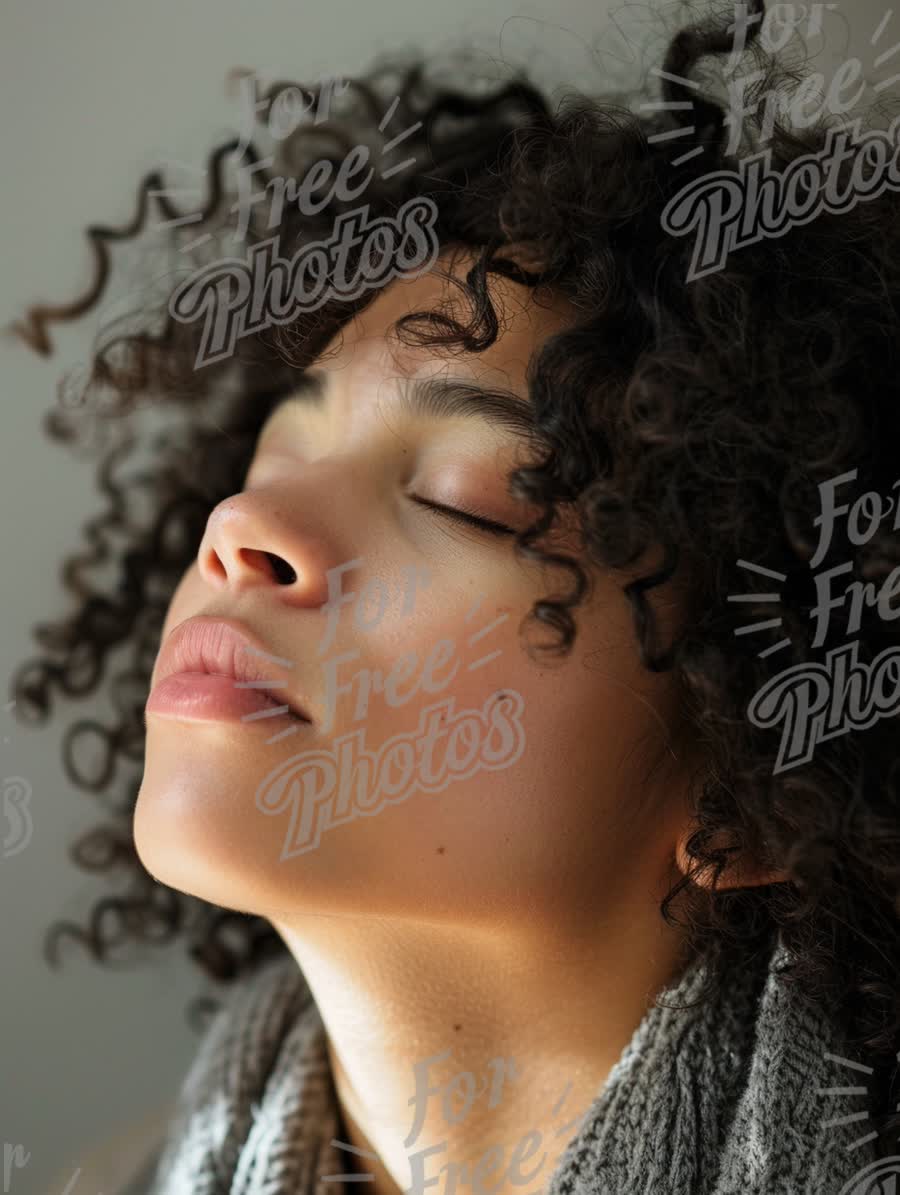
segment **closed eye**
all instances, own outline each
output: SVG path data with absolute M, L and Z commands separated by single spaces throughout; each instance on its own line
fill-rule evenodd
M 518 534 L 515 530 L 476 513 L 435 503 L 424 499 L 416 495 L 408 495 L 413 501 L 435 512 L 445 516 L 474 526 L 490 534 L 498 536 L 508 536 Z

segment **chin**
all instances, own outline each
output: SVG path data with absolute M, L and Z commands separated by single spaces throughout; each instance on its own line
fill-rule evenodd
M 133 830 L 135 848 L 142 865 L 159 883 L 223 907 L 233 907 L 233 901 L 244 897 L 241 873 L 253 862 L 248 858 L 246 824 L 235 826 L 222 790 L 212 791 L 197 781 L 203 769 L 179 765 L 173 768 L 163 765 L 149 753 L 135 808 Z

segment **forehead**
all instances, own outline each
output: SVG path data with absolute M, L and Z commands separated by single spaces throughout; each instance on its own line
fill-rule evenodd
M 502 384 L 526 397 L 525 376 L 530 358 L 548 337 L 574 324 L 578 310 L 559 292 L 544 286 L 536 289 L 490 274 L 486 286 L 499 323 L 496 342 L 479 353 L 466 352 L 458 342 L 450 346 L 403 344 L 392 327 L 403 316 L 432 310 L 468 324 L 473 308 L 460 284 L 475 261 L 475 254 L 463 248 L 452 254 L 444 253 L 430 270 L 414 278 L 398 277 L 382 288 L 369 306 L 346 325 L 324 350 L 323 367 L 369 379 L 395 375 L 420 377 L 450 370 L 456 375 L 469 373 L 486 383 Z M 438 275 L 439 268 L 450 273 L 456 281 L 452 283 Z M 431 332 L 427 324 L 419 323 L 416 328 Z

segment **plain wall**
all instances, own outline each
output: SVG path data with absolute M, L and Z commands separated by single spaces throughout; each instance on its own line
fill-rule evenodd
M 238 106 L 225 96 L 224 75 L 234 65 L 296 80 L 363 72 L 379 51 L 421 48 L 430 53 L 469 44 L 498 70 L 525 65 L 546 85 L 601 87 L 627 82 L 660 29 L 655 5 L 610 6 L 581 0 L 429 0 L 331 0 L 321 5 L 273 0 L 239 4 L 229 0 L 56 0 L 2 0 L 0 7 L 0 114 L 3 142 L 0 321 L 18 318 L 30 301 L 62 301 L 82 292 L 94 263 L 83 230 L 92 223 L 120 225 L 132 217 L 138 179 L 154 167 L 176 162 L 203 166 L 208 149 L 237 128 Z M 0 1187 L 4 1145 L 21 1144 L 30 1157 L 26 1167 L 11 1172 L 10 1193 L 44 1192 L 61 1173 L 67 1182 L 97 1146 L 156 1116 L 174 1094 L 198 1044 L 184 1017 L 189 999 L 212 989 L 177 946 L 115 971 L 97 965 L 73 946 L 63 952 L 64 967 L 54 973 L 40 957 L 44 931 L 61 916 L 84 924 L 106 884 L 78 870 L 67 858 L 67 847 L 82 831 L 104 819 L 102 804 L 67 781 L 60 757 L 61 732 L 76 717 L 110 718 L 107 703 L 100 699 L 59 706 L 48 728 L 21 727 L 0 705 L 1 777 L 22 777 L 31 787 L 32 836 L 25 850 L 0 859 Z M 55 357 L 43 360 L 15 342 L 0 342 L 2 607 L 0 664 L 5 696 L 13 670 L 38 650 L 29 633 L 36 622 L 52 622 L 72 609 L 58 576 L 61 558 L 82 545 L 82 525 L 104 505 L 95 487 L 94 469 L 45 437 L 40 420 L 55 402 L 55 384 L 65 368 L 88 359 L 93 339 L 109 313 L 109 301 L 74 325 L 53 327 Z M 849 41 L 836 22 L 832 60 L 858 53 L 864 62 L 875 60 L 869 38 L 887 10 L 881 2 L 844 0 Z M 71 1195 L 96 1195 L 97 1187 L 78 1180 Z M 878 46 L 881 50 L 899 36 L 891 29 Z

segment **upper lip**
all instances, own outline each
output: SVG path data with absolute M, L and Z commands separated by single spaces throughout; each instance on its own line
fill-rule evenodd
M 287 686 L 282 674 L 290 662 L 279 663 L 256 635 L 236 620 L 207 616 L 195 616 L 178 624 L 167 636 L 157 657 L 153 681 L 154 686 L 170 675 L 188 672 L 213 674 L 233 677 L 236 682 L 271 681 L 271 685 L 259 686 L 259 690 L 277 705 L 287 705 L 291 713 L 305 721 L 312 720 L 302 707 L 285 692 Z

